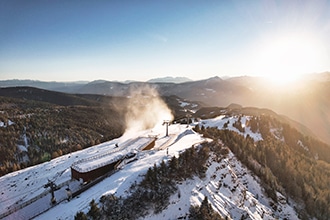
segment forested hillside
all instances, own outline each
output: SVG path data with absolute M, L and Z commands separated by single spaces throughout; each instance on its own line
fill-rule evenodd
M 0 134 L 1 138 L 0 147 L 0 175 L 43 162 L 62 155 L 78 150 L 118 137 L 123 134 L 125 127 L 124 117 L 123 114 L 110 107 L 102 106 L 63 106 L 34 101 L 28 101 L 20 99 L 16 99 L 0 97 Z
M 255 142 L 250 136 L 245 137 L 234 131 L 209 127 L 207 128 L 197 126 L 196 130 L 208 137 L 221 142 L 226 146 L 252 171 L 264 181 L 266 191 L 273 200 L 277 201 L 276 191 L 282 192 L 299 203 L 301 207 L 297 207 L 302 219 L 308 219 L 308 216 L 314 216 L 318 219 L 330 219 L 330 154 L 329 146 L 312 138 L 304 136 L 295 129 L 286 124 L 280 122 L 272 117 L 266 116 L 261 116 L 250 119 L 248 125 L 252 131 L 261 133 L 263 140 Z M 241 133 L 245 129 L 241 122 L 240 117 L 234 124 Z
M 107 141 L 122 135 L 126 128 L 126 115 L 129 110 L 128 107 L 130 101 L 136 102 L 138 100 L 127 97 L 114 97 L 99 95 L 82 94 L 76 95 L 50 91 L 29 87 L 15 87 L 11 88 L 0 88 L 0 95 L 0 176 L 23 168 L 47 161 L 53 158 Z M 185 108 L 194 109 L 198 109 L 201 103 L 191 102 L 185 102 L 178 97 L 174 96 L 162 97 L 169 107 L 176 120 L 186 116 L 188 112 Z M 144 97 L 148 103 L 152 98 L 148 97 Z M 138 109 L 140 103 L 134 103 Z
M 88 83 L 77 82 L 72 84 L 51 82 L 25 81 L 16 80 L 10 81 L 0 81 L 0 87 L 17 86 L 31 86 L 56 91 L 67 92 L 72 93 L 71 98 L 77 94 L 95 94 L 122 97 L 128 96 L 133 89 L 143 86 L 147 86 L 156 89 L 161 96 L 170 96 L 174 95 L 185 99 L 202 102 L 209 106 L 227 106 L 234 102 L 244 106 L 251 106 L 270 109 L 280 114 L 285 115 L 313 130 L 314 135 L 323 141 L 330 143 L 330 119 L 329 115 L 330 109 L 330 99 L 327 97 L 330 92 L 329 72 L 325 72 L 318 74 L 312 75 L 297 82 L 297 85 L 285 87 L 276 86 L 263 78 L 246 76 L 223 79 L 216 77 L 203 80 L 180 83 L 133 82 L 123 83 L 113 81 L 99 80 Z M 77 102 L 86 102 L 86 100 L 77 100 Z M 64 97 L 65 100 L 69 97 Z
M 214 141 L 204 143 L 195 148 L 188 149 L 182 153 L 178 157 L 174 157 L 166 163 L 162 162 L 157 166 L 155 165 L 148 170 L 141 181 L 132 185 L 128 197 L 117 197 L 113 194 L 102 197 L 99 203 L 91 201 L 88 213 L 78 212 L 74 219 L 83 219 L 87 217 L 94 219 L 106 217 L 112 219 L 123 218 L 132 219 L 153 215 L 161 216 L 170 205 L 169 200 L 171 195 L 178 193 L 178 201 L 181 196 L 177 189 L 182 182 L 195 176 L 205 180 L 205 173 L 209 165 L 204 162 L 208 160 L 222 161 L 231 152 L 256 176 L 260 179 L 263 189 L 271 200 L 270 204 L 274 213 L 279 208 L 279 212 L 283 211 L 281 205 L 288 204 L 293 206 L 300 219 L 309 219 L 314 217 L 321 220 L 330 219 L 330 211 L 329 207 L 330 199 L 330 155 L 329 146 L 313 138 L 304 135 L 289 125 L 278 120 L 270 115 L 264 115 L 254 116 L 234 113 L 230 110 L 222 108 L 223 115 L 216 118 L 202 120 L 196 125 L 195 130 Z M 210 208 L 208 212 L 204 212 L 207 206 L 207 196 L 200 207 L 190 207 L 190 212 L 185 216 L 189 219 L 222 219 Z M 203 114 L 211 113 L 217 109 L 211 108 L 209 113 L 204 109 Z M 232 191 L 235 192 L 235 186 L 230 186 Z M 218 190 L 222 185 L 227 186 L 221 181 Z

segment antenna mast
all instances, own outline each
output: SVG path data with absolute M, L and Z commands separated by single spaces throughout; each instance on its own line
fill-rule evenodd
M 190 118 L 193 116 L 190 114 L 186 114 L 187 120 L 187 127 L 189 127 L 190 122 Z

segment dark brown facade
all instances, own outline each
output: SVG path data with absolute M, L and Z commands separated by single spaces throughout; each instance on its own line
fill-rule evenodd
M 115 170 L 116 164 L 120 163 L 122 161 L 120 160 L 109 164 L 95 169 L 87 172 L 80 172 L 71 167 L 71 177 L 78 180 L 81 178 L 84 182 L 88 182 L 93 180 L 110 172 L 111 171 Z

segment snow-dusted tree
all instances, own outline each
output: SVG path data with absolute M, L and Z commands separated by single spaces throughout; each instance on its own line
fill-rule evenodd
M 76 220 L 88 220 L 88 219 L 85 213 L 80 211 L 81 212 L 77 212 L 74 218 Z
M 192 220 L 221 220 L 223 219 L 218 213 L 214 211 L 211 205 L 208 201 L 208 197 L 206 196 L 205 195 L 204 199 L 199 207 L 197 206 L 191 206 L 190 208 L 190 212 L 189 219 Z
M 99 208 L 96 203 L 94 199 L 90 202 L 90 209 L 87 214 L 92 220 L 100 219 L 101 215 L 100 209 Z

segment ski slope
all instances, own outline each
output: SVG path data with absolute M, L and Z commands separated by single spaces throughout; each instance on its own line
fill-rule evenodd
M 65 184 L 72 179 L 70 169 L 71 165 L 80 160 L 84 160 L 103 153 L 105 154 L 110 151 L 115 149 L 116 145 L 124 145 L 141 136 L 146 136 L 150 135 L 159 137 L 155 144 L 155 149 L 162 147 L 163 150 L 155 150 L 140 152 L 138 156 L 139 160 L 129 164 L 121 170 L 93 187 L 69 202 L 65 201 L 49 210 L 46 214 L 51 212 L 52 220 L 54 216 L 61 219 L 71 219 L 76 212 L 87 207 L 91 199 L 98 200 L 104 193 L 111 192 L 123 192 L 135 181 L 146 172 L 147 169 L 155 163 L 166 160 L 180 151 L 190 147 L 192 143 L 197 143 L 203 141 L 202 137 L 193 133 L 184 137 L 179 140 L 173 140 L 173 136 L 177 136 L 186 130 L 186 126 L 176 125 L 171 125 L 169 129 L 170 131 L 170 136 L 166 137 L 159 135 L 165 133 L 165 127 L 161 126 L 156 127 L 152 130 L 137 132 L 128 136 L 125 135 L 117 139 L 57 158 L 45 163 L 12 173 L 11 173 L 0 178 L 1 199 L 0 202 L 0 215 L 12 209 L 18 209 L 19 206 L 41 195 L 49 194 L 43 197 L 42 202 L 36 207 L 27 207 L 24 209 L 20 209 L 5 218 L 10 219 L 24 219 L 26 213 L 30 216 L 31 212 L 38 213 L 45 209 L 44 205 L 49 207 L 50 199 L 49 189 L 45 189 L 44 185 L 50 180 L 54 181 L 57 185 Z M 63 190 L 55 191 L 55 197 L 66 198 L 66 193 L 63 186 Z M 167 156 L 166 147 L 170 145 Z M 137 144 L 142 145 L 140 140 Z M 40 219 L 45 219 L 41 215 Z
M 75 214 L 80 211 L 88 212 L 91 199 L 98 201 L 102 196 L 111 193 L 119 197 L 128 195 L 130 186 L 135 182 L 141 181 L 148 168 L 163 161 L 167 161 L 173 156 L 177 156 L 184 150 L 207 140 L 197 133 L 193 131 L 191 126 L 176 124 L 169 126 L 169 136 L 165 136 L 165 127 L 160 125 L 150 130 L 127 134 L 119 138 L 76 152 L 57 158 L 45 163 L 6 175 L 0 178 L 0 216 L 8 210 L 34 198 L 41 194 L 47 195 L 36 201 L 36 206 L 23 208 L 4 218 L 5 219 L 24 219 L 33 212 L 40 214 L 33 219 L 73 219 Z M 285 202 L 281 203 L 276 211 L 270 206 L 271 202 L 264 193 L 258 179 L 230 153 L 228 157 L 219 161 L 211 158 L 208 163 L 208 168 L 206 178 L 200 179 L 196 177 L 192 180 L 188 180 L 179 185 L 180 199 L 177 193 L 171 197 L 170 206 L 160 214 L 147 216 L 147 219 L 175 219 L 188 215 L 190 205 L 199 205 L 206 195 L 214 209 L 223 216 L 227 216 L 233 219 L 240 219 L 244 214 L 253 219 L 271 219 L 278 218 L 299 219 L 291 206 Z M 130 163 L 122 165 L 120 169 L 112 175 L 106 178 L 78 196 L 69 201 L 65 200 L 65 185 L 59 190 L 55 192 L 55 197 L 61 202 L 44 213 L 44 206 L 49 206 L 51 197 L 48 189 L 43 188 L 49 179 L 53 181 L 58 185 L 65 184 L 71 180 L 70 166 L 76 162 L 93 157 L 94 156 L 116 150 L 116 145 L 125 146 L 137 138 L 137 137 L 158 136 L 153 150 L 139 152 L 136 160 Z M 221 128 L 229 120 L 228 128 L 240 132 L 231 125 L 239 118 L 221 116 L 213 119 L 199 121 L 200 125 Z M 261 138 L 260 134 L 251 132 L 249 128 L 245 128 L 244 136 L 248 134 L 257 141 Z M 250 117 L 242 117 L 243 125 Z M 68 186 L 71 188 L 78 187 L 73 184 Z M 73 182 L 79 185 L 78 181 Z

